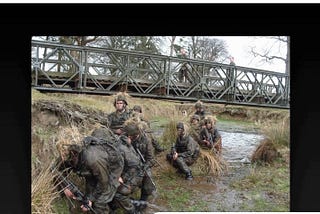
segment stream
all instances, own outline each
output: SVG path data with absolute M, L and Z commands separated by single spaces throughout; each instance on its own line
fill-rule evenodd
M 248 131 L 247 126 L 245 129 L 240 126 L 226 126 L 222 125 L 219 131 L 222 137 L 222 155 L 224 159 L 228 164 L 229 170 L 219 177 L 205 177 L 195 176 L 193 181 L 187 184 L 186 188 L 192 188 L 196 193 L 195 197 L 200 198 L 207 204 L 207 208 L 206 212 L 216 212 L 225 211 L 230 212 L 237 211 L 241 211 L 241 206 L 245 199 L 245 193 L 237 191 L 229 187 L 229 184 L 234 181 L 238 180 L 249 174 L 251 166 L 250 162 L 250 158 L 256 147 L 263 138 L 263 136 L 258 134 L 256 131 Z M 168 209 L 164 208 L 160 211 L 165 211 Z M 201 209 L 196 211 L 202 211 Z
M 254 150 L 257 145 L 263 137 L 261 135 L 250 133 L 243 133 L 219 131 L 223 139 L 222 142 L 223 148 L 222 153 L 223 157 L 227 162 L 232 163 L 250 163 L 250 157 Z

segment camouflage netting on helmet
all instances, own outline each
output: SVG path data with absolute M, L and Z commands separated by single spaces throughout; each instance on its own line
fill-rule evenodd
M 137 105 L 136 104 L 133 108 L 133 110 L 138 112 L 141 113 L 142 113 L 142 109 L 141 106 Z
M 141 113 L 133 113 L 132 117 L 127 120 L 124 124 L 125 126 L 130 125 L 134 125 L 138 126 L 139 130 L 142 131 L 147 131 L 147 132 L 151 131 L 149 126 L 147 122 L 141 120 Z
M 125 135 L 132 136 L 138 135 L 140 134 L 140 130 L 137 124 L 133 123 L 134 124 L 128 124 L 124 126 L 123 131 L 127 134 Z
M 215 125 L 217 121 L 217 119 L 215 115 L 209 115 L 205 117 L 204 122 L 205 124 L 208 123 Z
M 200 119 L 201 119 L 199 115 L 195 114 L 191 116 L 190 121 L 191 123 L 194 119 L 200 121 Z
M 103 127 L 97 127 L 99 128 L 95 128 L 91 133 L 91 136 L 96 138 L 101 139 L 107 142 L 112 142 L 110 143 L 117 141 L 117 137 L 115 135 L 109 128 Z
M 195 108 L 202 108 L 203 107 L 203 103 L 201 101 L 197 101 L 195 104 Z
M 69 155 L 69 150 L 70 148 L 74 148 L 81 149 L 82 145 L 82 141 L 83 135 L 79 133 L 81 132 L 79 130 L 76 126 L 72 126 L 67 128 L 66 127 L 60 128 L 58 134 L 57 133 L 56 147 L 62 159 L 67 159 Z
M 129 101 L 128 103 L 128 97 L 129 99 L 130 95 L 124 92 L 120 92 L 116 93 L 114 96 L 113 94 L 114 100 L 114 105 L 115 105 L 117 101 L 122 101 L 126 103 L 124 104 L 128 105 Z

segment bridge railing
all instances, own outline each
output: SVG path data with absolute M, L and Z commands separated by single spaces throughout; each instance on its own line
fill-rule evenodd
M 201 100 L 209 102 L 216 102 L 289 108 L 289 76 L 282 73 L 275 72 L 217 63 L 202 60 L 186 59 L 161 55 L 150 54 L 134 51 L 118 50 L 95 47 L 84 47 L 37 41 L 32 41 L 31 65 L 32 75 L 32 85 L 36 88 L 46 90 L 80 91 L 86 93 L 115 93 L 119 91 L 125 91 L 129 93 L 142 96 L 171 98 L 185 100 Z

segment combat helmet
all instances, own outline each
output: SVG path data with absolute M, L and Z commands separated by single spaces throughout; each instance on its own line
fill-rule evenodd
M 124 105 L 128 105 L 128 103 L 125 96 L 120 94 L 121 95 L 117 95 L 114 100 L 114 106 L 116 106 L 116 102 L 118 101 L 122 101 L 126 104 Z
M 142 113 L 142 109 L 141 106 L 137 105 L 136 104 L 133 108 L 133 110 L 138 112 L 141 113 Z
M 127 124 L 129 125 L 125 125 L 123 129 L 124 133 L 128 136 L 135 136 L 140 134 L 140 130 L 137 124 Z
M 184 124 L 182 122 L 178 122 L 176 126 L 177 129 L 181 129 L 184 130 Z
M 204 105 L 200 102 L 196 102 L 195 107 L 196 108 L 202 108 L 203 106 Z
M 217 120 L 216 116 L 210 115 L 208 116 L 204 119 L 204 124 L 211 123 L 209 124 L 215 125 L 217 121 Z
M 188 135 L 189 134 L 189 130 L 190 128 L 188 124 L 187 123 L 179 122 L 178 122 L 176 126 L 176 129 L 182 129 L 184 134 L 184 135 Z
M 193 119 L 194 121 L 194 119 L 200 121 L 200 119 L 201 119 L 199 115 L 195 114 L 191 117 L 191 123 Z

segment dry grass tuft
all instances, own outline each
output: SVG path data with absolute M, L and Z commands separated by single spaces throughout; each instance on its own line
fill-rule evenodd
M 281 120 L 277 123 L 271 123 L 269 122 L 263 125 L 261 129 L 262 133 L 265 137 L 258 146 L 252 155 L 251 160 L 252 162 L 265 163 L 269 164 L 273 162 L 278 158 L 282 158 L 284 162 L 289 163 L 289 159 L 290 131 L 290 116 L 288 115 Z
M 60 155 L 64 160 L 68 154 L 68 150 L 67 150 L 69 145 L 76 144 L 80 145 L 84 136 L 80 133 L 80 131 L 78 127 L 74 125 L 69 126 L 71 127 L 65 127 L 60 129 L 57 135 L 56 146 L 57 149 Z
M 262 163 L 271 163 L 275 161 L 279 156 L 280 158 L 280 154 L 277 150 L 275 144 L 270 141 L 270 139 L 265 139 L 258 145 L 257 149 L 254 152 L 251 158 L 252 163 L 253 162 Z
M 226 161 L 219 155 L 217 155 L 213 149 L 210 150 L 200 149 L 200 156 L 196 163 L 197 168 L 198 167 L 201 174 L 210 175 L 214 175 L 219 176 L 228 169 L 228 165 Z
M 50 167 L 52 163 L 46 167 L 43 167 L 41 171 L 36 175 L 32 177 L 31 194 L 31 202 L 32 214 L 55 213 L 53 210 L 53 203 L 56 198 L 60 197 L 60 195 L 58 191 L 57 192 L 57 187 L 54 185 L 53 178 Z
M 269 123 L 264 125 L 261 129 L 262 134 L 265 136 L 272 142 L 277 146 L 284 146 L 289 147 L 290 141 L 290 116 L 288 115 L 285 117 L 277 123 L 272 122 L 274 123 L 269 122 Z
M 167 147 L 165 148 L 171 148 L 175 142 L 177 137 L 177 133 L 176 128 L 177 120 L 172 119 L 167 125 L 166 125 L 163 133 L 161 141 L 163 142 L 161 143 Z

